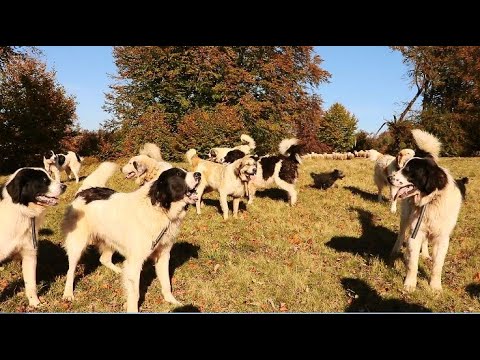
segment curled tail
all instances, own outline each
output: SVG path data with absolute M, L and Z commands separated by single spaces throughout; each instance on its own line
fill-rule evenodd
M 152 143 L 146 143 L 140 151 L 140 155 L 145 155 L 158 161 L 163 161 L 160 149 L 156 144 Z
M 240 138 L 241 141 L 249 146 L 251 151 L 252 150 L 255 149 L 256 145 L 256 144 L 253 138 L 246 134 L 242 134 Z
M 441 144 L 438 138 L 431 134 L 425 131 L 418 129 L 413 129 L 412 134 L 418 147 L 422 151 L 416 151 L 415 155 L 421 157 L 431 155 L 436 161 L 440 154 Z
M 200 160 L 195 149 L 189 149 L 186 153 L 185 155 L 188 163 L 192 166 L 195 167 L 197 166 Z
M 301 145 L 299 145 L 299 141 L 295 138 L 290 138 L 292 139 L 285 139 L 280 142 L 279 147 L 279 152 L 283 155 L 300 164 L 302 163 L 301 156 L 300 158 Z
M 93 187 L 105 187 L 108 180 L 114 174 L 118 167 L 118 165 L 112 162 L 104 162 L 99 165 L 97 169 L 88 176 L 83 182 L 81 186 L 76 193 L 78 193 L 83 190 Z

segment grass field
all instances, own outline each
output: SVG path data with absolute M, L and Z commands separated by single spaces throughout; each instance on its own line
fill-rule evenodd
M 480 228 L 479 224 L 480 202 L 480 158 L 443 158 L 439 162 L 456 177 L 468 176 L 467 199 L 462 208 L 457 226 L 452 237 L 443 272 L 443 294 L 436 295 L 427 287 L 432 263 L 420 260 L 418 289 L 412 294 L 401 291 L 406 268 L 400 259 L 392 266 L 385 263 L 399 227 L 399 214 L 390 214 L 388 203 L 377 203 L 372 176 L 374 164 L 365 158 L 347 161 L 306 159 L 300 170 L 298 204 L 292 208 L 287 205 L 285 193 L 275 189 L 258 192 L 254 203 L 241 211 L 238 219 L 223 220 L 219 210 L 218 194 L 207 194 L 202 215 L 197 216 L 192 206 L 189 210 L 171 257 L 172 292 L 185 306 L 179 307 L 163 301 L 152 264 L 147 262 L 141 276 L 140 312 L 198 311 L 203 312 L 323 312 L 368 311 L 480 312 Z M 123 312 L 124 295 L 120 276 L 99 264 L 97 250 L 88 249 L 77 268 L 74 303 L 61 300 L 68 264 L 58 227 L 65 209 L 79 185 L 68 180 L 68 188 L 59 205 L 48 210 L 45 223 L 40 232 L 37 286 L 42 305 L 37 309 L 30 309 L 24 293 L 20 261 L 8 261 L 0 264 L 0 312 Z M 334 170 L 341 169 L 347 177 L 336 182 L 337 186 L 325 191 L 309 187 L 313 182 L 309 174 Z M 119 171 L 109 182 L 109 186 L 120 191 L 130 191 L 136 188 L 133 181 L 125 180 Z M 82 176 L 91 173 L 98 164 L 92 162 L 82 168 Z M 115 254 L 114 263 L 122 262 L 122 257 Z

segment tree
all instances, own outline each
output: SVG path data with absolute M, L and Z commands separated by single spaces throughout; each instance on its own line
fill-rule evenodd
M 419 117 L 419 124 L 427 130 L 439 136 L 444 145 L 444 155 L 468 155 L 480 149 L 480 123 L 477 119 L 480 115 L 480 46 L 404 46 L 394 48 L 402 53 L 405 62 L 411 67 L 409 74 L 412 79 L 423 78 L 423 91 L 422 110 Z
M 347 110 L 344 106 L 339 103 L 334 103 L 325 113 L 323 120 L 319 128 L 318 137 L 320 142 L 328 145 L 335 151 L 348 151 L 354 147 L 355 137 L 355 133 L 357 125 L 357 118 Z
M 64 88 L 55 81 L 55 72 L 48 72 L 44 63 L 29 56 L 10 56 L 1 72 L 0 83 L 0 156 L 3 160 L 0 164 L 0 171 L 12 171 L 21 166 L 42 164 L 42 154 L 51 149 L 54 144 L 58 144 L 64 135 L 66 130 L 73 125 L 76 119 L 74 98 L 66 94 Z
M 330 73 L 320 68 L 321 58 L 313 53 L 313 47 L 303 46 L 269 46 L 251 47 L 247 46 L 233 47 L 217 46 L 211 47 L 199 46 L 149 47 L 114 47 L 114 56 L 118 71 L 114 84 L 110 85 L 111 91 L 107 95 L 105 108 L 112 114 L 112 118 L 104 124 L 103 129 L 118 133 L 118 140 L 121 144 L 132 130 L 138 128 L 141 132 L 142 124 L 138 121 L 145 112 L 160 111 L 173 136 L 179 135 L 179 127 L 186 116 L 197 111 L 214 113 L 219 106 L 231 107 L 237 113 L 246 129 L 253 137 L 261 136 L 266 151 L 274 151 L 278 145 L 277 139 L 286 136 L 296 135 L 299 122 L 311 108 L 311 101 L 318 101 L 321 106 L 320 98 L 311 94 L 311 89 L 328 80 Z M 189 139 L 179 139 L 183 147 L 187 147 Z

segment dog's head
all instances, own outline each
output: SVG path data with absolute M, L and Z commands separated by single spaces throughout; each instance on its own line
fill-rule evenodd
M 415 154 L 414 150 L 410 149 L 401 149 L 397 155 L 396 160 L 398 167 L 398 168 L 402 168 L 405 164 L 406 161 L 414 157 L 416 155 Z
M 148 166 L 144 160 L 145 155 L 139 155 L 133 157 L 129 160 L 127 164 L 122 167 L 122 172 L 125 176 L 126 179 L 137 178 L 144 174 L 148 169 Z
M 332 173 L 333 178 L 336 179 L 342 179 L 346 176 L 344 174 L 341 170 L 335 169 L 334 170 Z
M 423 158 L 417 157 L 413 157 L 406 161 L 403 167 L 388 177 L 390 184 L 400 188 L 397 193 L 394 200 L 397 199 L 403 199 L 414 196 L 415 203 L 418 205 L 423 198 L 437 191 L 442 190 L 446 186 L 448 181 L 446 173 L 437 164 L 432 157 L 427 157 Z
M 14 173 L 9 179 L 5 186 L 4 192 L 10 197 L 13 203 L 27 206 L 31 203 L 39 205 L 44 207 L 56 205 L 58 204 L 58 198 L 66 189 L 66 185 L 52 179 L 44 169 L 40 168 L 21 168 Z
M 211 161 L 215 161 L 216 163 L 217 159 L 217 151 L 213 148 L 211 149 L 210 150 L 208 154 L 208 160 Z
M 234 171 L 235 175 L 241 179 L 242 181 L 247 182 L 254 179 L 257 172 L 257 162 L 254 157 L 250 156 L 246 156 L 233 163 L 234 165 Z
M 186 205 L 195 203 L 198 199 L 196 189 L 201 179 L 201 174 L 198 172 L 187 172 L 186 170 L 179 168 L 171 168 L 162 172 L 156 181 L 152 183 L 148 195 L 150 198 L 152 205 L 159 205 L 168 210 L 171 207 L 172 203 L 183 201 Z

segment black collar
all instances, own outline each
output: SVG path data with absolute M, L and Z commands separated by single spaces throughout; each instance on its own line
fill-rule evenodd
M 151 250 L 153 251 L 166 232 L 169 228 L 171 224 L 170 220 L 168 224 L 163 230 L 162 228 L 162 230 L 155 240 L 152 243 L 152 245 Z
M 36 232 L 35 217 L 34 217 L 32 218 L 31 218 L 32 240 L 32 244 L 33 242 L 34 249 L 37 249 L 38 242 L 37 239 Z

